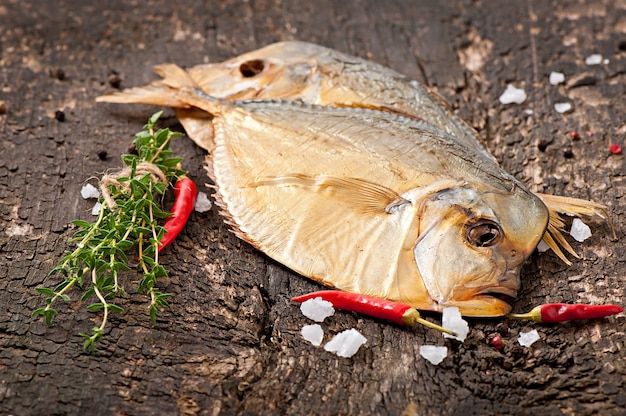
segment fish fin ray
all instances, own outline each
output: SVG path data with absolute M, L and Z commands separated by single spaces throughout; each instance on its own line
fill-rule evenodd
M 96 98 L 96 102 L 125 103 L 132 103 L 156 105 L 178 108 L 187 108 L 191 106 L 188 103 L 180 98 L 175 92 L 181 88 L 194 88 L 195 84 L 186 71 L 174 64 L 163 64 L 155 66 L 155 72 L 164 79 L 151 82 L 139 87 L 135 87 L 103 95 Z
M 298 186 L 316 192 L 326 192 L 346 205 L 353 207 L 364 213 L 380 214 L 384 212 L 393 213 L 410 202 L 389 188 L 365 180 L 354 178 L 341 178 L 323 175 L 313 176 L 298 174 L 276 177 L 270 177 L 250 183 L 249 187 L 270 186 Z
M 536 193 L 536 195 L 542 200 L 551 211 L 577 216 L 586 216 L 591 217 L 596 216 L 608 221 L 609 217 L 606 206 L 595 202 L 577 198 Z
M 568 265 L 571 265 L 572 263 L 563 252 L 560 247 L 559 242 L 564 243 L 564 247 L 568 252 L 572 253 L 573 250 L 569 244 L 564 238 L 560 231 L 556 229 L 550 224 L 543 237 L 543 241 L 562 261 Z M 574 251 L 573 255 L 578 258 L 578 256 Z
M 213 118 L 212 115 L 202 110 L 195 108 L 175 108 L 174 110 L 178 119 L 183 126 L 187 135 L 199 146 L 211 153 L 215 146 L 214 139 L 214 130 L 212 122 Z
M 557 255 L 562 260 L 569 265 L 572 263 L 566 259 L 561 247 L 576 258 L 580 258 L 575 251 L 567 241 L 564 236 L 566 232 L 565 227 L 565 222 L 560 214 L 565 214 L 574 216 L 597 217 L 601 218 L 606 221 L 611 230 L 613 239 L 617 239 L 615 229 L 610 217 L 605 206 L 595 202 L 576 198 L 543 194 L 536 195 L 545 203 L 549 210 L 550 214 L 550 218 L 548 228 L 543 240 Z
M 167 63 L 169 64 L 162 64 L 154 66 L 154 71 L 163 78 L 160 82 L 169 87 L 174 89 L 185 88 L 197 88 L 196 84 L 190 76 L 187 71 L 175 64 Z
M 228 206 L 218 186 L 214 184 L 204 184 L 215 192 L 212 194 L 218 214 L 222 216 L 224 224 L 226 224 L 231 232 L 237 237 L 256 248 L 261 249 L 259 243 L 242 231 L 237 222 L 230 213 Z M 209 157 L 207 155 L 207 165 L 205 165 L 205 169 L 208 175 L 215 184 L 215 178 L 212 163 Z
M 175 90 L 163 84 L 158 80 L 140 87 L 135 87 L 103 95 L 96 97 L 96 102 L 121 103 L 129 103 L 154 105 L 178 108 L 182 108 L 189 107 L 186 103 L 178 99 L 175 94 Z

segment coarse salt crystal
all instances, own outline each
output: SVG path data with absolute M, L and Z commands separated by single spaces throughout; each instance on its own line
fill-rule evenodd
M 446 358 L 448 350 L 446 346 L 422 345 L 420 348 L 420 355 L 434 365 L 438 365 Z
M 554 106 L 555 110 L 560 114 L 565 113 L 569 111 L 573 108 L 572 104 L 568 102 L 565 102 L 561 103 L 555 103 Z
M 565 77 L 563 73 L 552 71 L 549 76 L 549 81 L 551 85 L 557 85 L 564 82 L 565 81 Z
M 572 225 L 570 230 L 570 234 L 576 241 L 581 242 L 585 241 L 587 239 L 592 235 L 590 227 L 586 225 L 583 221 L 578 218 L 576 218 L 572 221 Z
M 447 307 L 443 309 L 442 318 L 442 326 L 447 329 L 454 331 L 458 336 L 454 336 L 449 334 L 443 333 L 445 338 L 452 338 L 462 342 L 464 342 L 469 331 L 469 327 L 468 322 L 463 319 L 459 311 L 458 307 Z
M 208 197 L 206 193 L 202 192 L 199 192 L 197 196 L 196 202 L 194 208 L 195 211 L 202 213 L 210 210 L 212 206 L 211 202 Z
M 100 210 L 102 205 L 100 202 L 96 202 L 94 206 L 92 207 L 91 214 L 95 216 L 99 215 Z
M 503 94 L 499 97 L 499 101 L 503 104 L 509 104 L 513 103 L 520 104 L 524 102 L 527 97 L 525 91 L 522 89 L 517 88 L 511 84 L 508 84 Z
M 603 62 L 603 58 L 601 54 L 594 54 L 587 56 L 585 59 L 585 64 L 588 65 L 598 65 Z
M 541 240 L 537 246 L 537 250 L 541 253 L 546 252 L 550 249 L 548 245 L 542 240 Z
M 88 183 L 82 187 L 80 192 L 83 199 L 99 198 L 100 197 L 100 193 L 98 189 L 92 185 Z
M 525 347 L 528 347 L 532 345 L 532 344 L 540 339 L 540 337 L 537 331 L 538 330 L 531 330 L 531 331 L 524 333 L 525 332 L 520 332 L 518 340 L 519 344 Z
M 304 302 L 300 306 L 301 312 L 307 317 L 317 322 L 323 322 L 325 318 L 333 315 L 335 311 L 332 305 L 332 303 L 324 300 L 320 297 L 315 297 L 317 298 L 310 299 Z
M 312 345 L 316 346 L 320 346 L 323 339 L 323 331 L 322 327 L 318 324 L 313 324 L 311 325 L 305 325 L 301 330 L 301 334 L 305 340 L 309 341 Z
M 348 358 L 352 356 L 357 352 L 361 345 L 365 344 L 367 340 L 360 332 L 353 328 L 341 332 L 333 337 L 323 348 L 327 351 L 337 353 L 338 356 Z

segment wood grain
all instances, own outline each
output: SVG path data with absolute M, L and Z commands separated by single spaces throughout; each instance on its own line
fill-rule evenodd
M 117 0 L 100 4 L 69 0 L 59 1 L 4 2 L 0 7 L 0 96 L 8 111 L 0 116 L 0 356 L 0 413 L 17 415 L 62 414 L 124 415 L 337 414 L 349 415 L 626 414 L 625 316 L 592 322 L 539 326 L 510 321 L 503 352 L 494 351 L 485 341 L 500 322 L 476 319 L 466 343 L 444 342 L 441 335 L 422 328 L 406 329 L 341 312 L 323 324 L 327 335 L 355 326 L 369 341 L 352 359 L 343 359 L 307 344 L 298 333 L 308 321 L 288 299 L 320 287 L 276 264 L 233 236 L 214 211 L 193 215 L 187 228 L 163 259 L 171 277 L 160 284 L 163 291 L 172 293 L 171 306 L 151 326 L 145 296 L 133 294 L 122 305 L 126 313 L 114 315 L 110 331 L 94 356 L 82 352 L 79 332 L 87 332 L 99 318 L 74 301 L 64 306 L 50 328 L 29 314 L 44 301 L 33 289 L 43 284 L 52 286 L 59 280 L 46 275 L 67 248 L 73 218 L 90 219 L 91 203 L 80 199 L 79 190 L 88 178 L 120 165 L 119 157 L 156 108 L 96 105 L 93 98 L 111 89 L 107 78 L 113 69 L 120 74 L 123 88 L 153 80 L 152 65 L 168 61 L 184 66 L 223 60 L 279 40 L 298 39 L 317 43 L 379 62 L 434 87 L 463 119 L 475 126 L 503 167 L 538 191 L 593 199 L 608 206 L 621 238 L 613 243 L 604 224 L 592 222 L 593 238 L 574 247 L 582 257 L 568 268 L 549 253 L 534 255 L 523 273 L 523 291 L 514 308 L 519 312 L 544 302 L 625 302 L 623 217 L 624 159 L 606 151 L 610 142 L 623 142 L 626 74 L 626 9 L 622 2 L 605 1 L 414 1 L 293 2 L 273 0 L 248 1 L 128 2 Z M 202 167 L 204 152 L 183 137 L 173 145 L 198 183 L 208 182 Z M 420 344 L 449 345 L 451 355 L 436 368 L 418 356 Z M 509 82 L 525 89 L 529 97 L 523 105 L 501 105 L 497 99 Z M 536 327 L 543 339 L 528 349 L 517 345 L 517 332 Z M 554 87 L 547 82 L 551 70 L 565 73 L 567 83 Z M 572 101 L 575 110 L 567 115 L 554 112 L 554 102 Z M 609 63 L 593 66 L 584 65 L 586 55 L 601 53 Z M 162 124 L 181 131 L 171 111 Z M 54 119 L 57 109 L 65 112 L 65 122 Z M 132 272 L 125 277 L 129 285 L 139 279 Z M 581 138 L 573 141 L 568 132 L 577 131 Z M 104 149 L 108 155 L 104 161 L 97 156 Z

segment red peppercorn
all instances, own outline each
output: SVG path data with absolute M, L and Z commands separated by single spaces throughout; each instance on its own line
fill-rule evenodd
M 488 339 L 488 343 L 495 349 L 500 352 L 504 347 L 504 343 L 501 336 L 498 334 L 492 334 Z
M 617 154 L 615 155 L 621 154 L 622 150 L 622 149 L 621 145 L 614 143 L 613 143 L 609 145 L 608 150 L 613 154 Z

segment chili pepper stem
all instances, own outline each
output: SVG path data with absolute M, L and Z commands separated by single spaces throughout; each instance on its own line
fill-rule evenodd
M 535 322 L 540 323 L 542 322 L 541 311 L 541 306 L 539 306 L 534 308 L 530 311 L 526 313 L 520 314 L 509 314 L 504 317 L 511 319 L 527 320 L 531 320 Z
M 421 317 L 420 313 L 414 308 L 410 308 L 403 314 L 402 319 L 407 326 L 414 326 L 420 324 L 425 326 L 429 328 L 437 330 L 455 337 L 459 335 L 451 330 L 430 322 Z
M 534 310 L 526 313 L 511 313 L 507 315 L 505 315 L 505 318 L 514 319 L 522 319 L 528 321 L 532 321 L 541 323 L 541 314 L 533 313 Z

